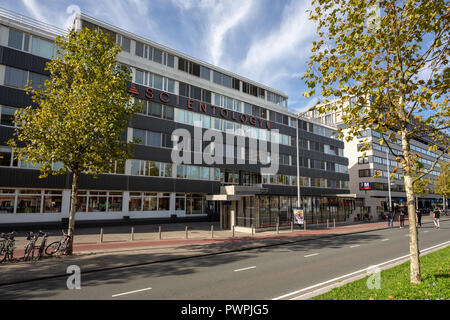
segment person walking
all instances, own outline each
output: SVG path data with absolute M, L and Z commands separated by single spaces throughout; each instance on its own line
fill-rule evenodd
M 420 209 L 418 209 L 416 210 L 417 220 L 417 226 L 421 227 L 421 223 L 422 213 Z
M 398 208 L 397 206 L 393 209 L 395 210 L 390 211 L 389 221 L 389 225 L 387 226 L 390 226 L 392 229 L 394 226 L 394 221 Z
M 400 228 L 404 228 L 405 215 L 406 215 L 405 211 L 406 210 L 402 209 L 400 211 Z
M 436 228 L 439 229 L 440 229 L 440 221 L 439 223 L 440 215 L 440 211 L 438 207 L 435 207 L 434 212 L 434 223 Z

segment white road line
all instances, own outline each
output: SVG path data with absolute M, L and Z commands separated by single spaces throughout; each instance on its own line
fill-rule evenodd
M 313 254 L 312 254 L 304 256 L 305 258 L 314 256 L 319 255 L 319 253 L 315 253 Z
M 256 268 L 256 266 L 252 266 L 250 267 L 239 269 L 234 270 L 234 272 L 244 271 L 247 270 Z
M 361 246 L 359 245 L 352 245 L 354 246 L 350 246 L 350 248 L 355 248 Z
M 329 283 L 338 281 L 338 280 L 352 276 L 362 272 L 366 272 L 380 266 L 391 263 L 392 262 L 403 259 L 410 256 L 409 254 L 404 256 L 400 257 L 375 265 L 370 266 L 366 268 L 341 276 L 321 283 L 316 284 L 312 286 L 283 295 L 272 299 L 273 300 L 279 300 L 302 292 L 307 291 L 314 288 L 322 286 Z M 443 243 L 421 250 L 421 253 L 431 250 L 438 247 L 450 244 L 450 241 L 448 241 Z
M 145 291 L 153 289 L 151 288 L 144 288 L 146 289 L 142 289 L 128 292 L 112 295 L 112 297 L 116 297 L 129 294 Z
M 383 239 L 380 241 L 389 241 L 391 239 Z
M 428 231 L 424 231 L 424 233 L 428 233 L 430 231 L 426 230 Z

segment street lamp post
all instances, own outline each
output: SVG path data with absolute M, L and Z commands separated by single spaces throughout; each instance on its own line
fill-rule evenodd
M 387 169 L 388 181 L 388 187 L 389 205 L 389 212 L 391 212 L 392 208 L 391 192 L 390 177 L 389 165 L 388 150 L 386 150 Z
M 299 120 L 300 114 L 298 114 L 296 120 L 296 139 L 297 159 L 297 205 L 298 209 L 301 209 L 300 190 L 300 176 L 299 157 L 299 144 L 298 140 L 299 126 Z

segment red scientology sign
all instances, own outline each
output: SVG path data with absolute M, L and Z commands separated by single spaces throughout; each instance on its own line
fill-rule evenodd
M 225 119 L 255 126 L 265 129 L 271 129 L 271 124 L 269 121 L 245 114 L 233 111 L 210 104 L 202 102 L 192 99 L 175 95 L 162 91 L 147 87 L 148 88 L 139 89 L 137 85 L 132 84 L 127 91 L 129 93 L 137 98 L 147 100 L 154 101 L 159 103 L 168 104 L 176 107 L 203 113 L 214 116 L 219 116 Z

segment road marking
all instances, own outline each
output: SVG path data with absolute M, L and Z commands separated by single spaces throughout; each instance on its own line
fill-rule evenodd
M 153 289 L 151 288 L 144 288 L 146 289 L 142 289 L 128 292 L 112 295 L 112 297 L 116 297 L 129 294 L 145 291 Z
M 385 264 L 388 264 L 395 261 L 403 259 L 410 256 L 410 254 L 403 256 L 375 265 L 373 265 L 363 269 L 335 278 L 329 280 L 324 282 L 313 285 L 309 287 L 305 288 L 271 299 L 274 300 L 279 300 L 284 298 L 290 296 L 318 287 L 322 286 L 329 283 L 338 281 L 338 280 L 352 276 L 362 272 L 365 272 L 374 270 L 374 268 L 379 267 Z M 422 255 L 425 251 L 428 251 L 441 246 L 450 244 L 450 241 L 449 241 L 421 250 Z
M 319 255 L 319 253 L 315 253 L 313 254 L 312 254 L 304 256 L 305 258 L 314 256 Z
M 239 269 L 234 270 L 234 272 L 244 271 L 247 270 L 256 268 L 256 266 L 252 266 L 250 267 Z
M 424 231 L 424 233 L 428 233 L 430 231 L 426 230 L 428 231 Z
M 350 246 L 350 248 L 355 248 L 361 246 L 359 245 L 352 245 L 354 246 Z
M 391 239 L 383 239 L 380 241 L 389 241 Z

